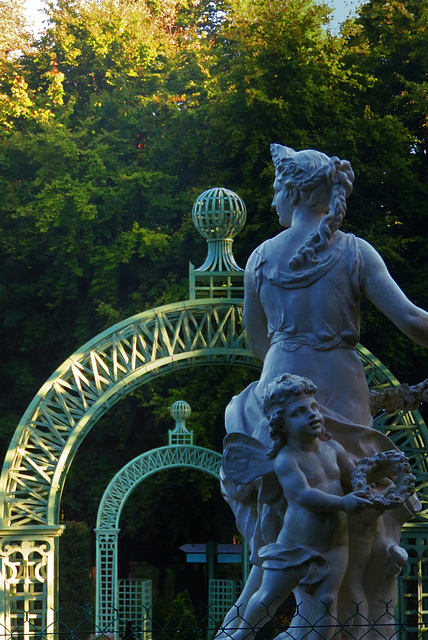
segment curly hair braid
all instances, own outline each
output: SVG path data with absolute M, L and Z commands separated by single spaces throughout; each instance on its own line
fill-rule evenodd
M 289 265 L 292 270 L 296 270 L 309 262 L 315 263 L 319 262 L 318 253 L 327 248 L 333 234 L 339 229 L 346 214 L 346 198 L 352 193 L 354 174 L 350 163 L 335 156 L 330 158 L 323 153 L 313 150 L 297 152 L 290 148 L 274 144 L 271 147 L 272 156 L 278 177 L 283 184 L 285 190 L 293 205 L 297 204 L 303 192 L 310 192 L 323 183 L 332 188 L 328 213 L 320 222 L 317 230 L 309 236 L 305 243 L 289 261 Z

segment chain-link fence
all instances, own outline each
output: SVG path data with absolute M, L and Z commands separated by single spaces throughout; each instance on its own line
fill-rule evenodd
M 143 609 L 140 613 L 140 618 L 131 621 L 124 619 L 121 610 L 115 611 L 109 629 L 100 629 L 95 623 L 95 617 L 92 609 L 79 609 L 80 618 L 78 624 L 68 625 L 61 618 L 61 610 L 55 612 L 54 622 L 46 628 L 40 628 L 32 625 L 32 611 L 23 612 L 20 618 L 21 622 L 13 629 L 0 628 L 0 640 L 211 640 L 215 638 L 219 640 L 252 640 L 257 633 L 256 640 L 272 640 L 278 636 L 278 640 L 428 640 L 428 610 L 422 608 L 427 604 L 420 601 L 403 614 L 397 615 L 392 606 L 385 603 L 383 612 L 376 621 L 370 622 L 364 618 L 359 605 L 355 605 L 355 611 L 347 621 L 339 621 L 330 614 L 328 606 L 325 607 L 325 613 L 317 620 L 307 621 L 299 613 L 299 604 L 288 615 L 271 616 L 267 605 L 265 614 L 258 625 L 251 627 L 247 624 L 238 607 L 233 608 L 224 627 L 210 612 L 210 607 L 203 607 L 205 611 L 203 617 L 188 616 L 181 610 L 171 614 L 167 622 L 159 623 L 153 618 L 150 609 Z

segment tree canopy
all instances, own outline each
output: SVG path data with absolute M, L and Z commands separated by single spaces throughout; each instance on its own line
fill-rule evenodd
M 31 38 L 19 11 L 8 11 L 20 3 L 10 0 L 2 18 L 12 25 L 0 43 L 0 177 L 1 425 L 0 436 L 5 449 L 25 407 L 54 369 L 82 344 L 112 324 L 145 309 L 188 298 L 188 260 L 201 265 L 207 248 L 192 226 L 190 211 L 197 194 L 215 185 L 236 190 L 248 205 L 248 223 L 235 243 L 235 255 L 242 266 L 255 245 L 280 231 L 270 209 L 273 175 L 268 144 L 276 141 L 299 149 L 311 147 L 351 160 L 356 174 L 355 189 L 349 201 L 345 228 L 369 240 L 383 255 L 394 277 L 415 303 L 426 308 L 427 128 L 428 0 L 371 0 L 333 36 L 328 27 L 329 6 L 306 0 L 62 0 L 47 2 L 49 21 L 45 34 Z M 115 471 L 143 448 L 165 445 L 169 405 L 181 395 L 195 409 L 198 443 L 219 450 L 222 434 L 221 416 L 228 399 L 248 382 L 248 374 L 207 371 L 205 375 L 171 380 L 138 391 L 103 418 L 103 430 L 92 436 L 78 455 L 88 480 L 86 489 L 72 471 L 64 496 L 64 517 L 94 524 L 97 502 Z M 414 383 L 425 377 L 423 353 L 370 307 L 366 309 L 362 340 L 401 380 Z M 194 490 L 207 505 L 213 490 L 209 482 L 197 482 Z M 129 509 L 129 535 L 142 526 L 141 511 Z M 152 548 L 160 534 L 145 532 L 145 549 Z M 143 495 L 147 509 L 154 508 L 153 495 Z M 150 436 L 140 434 L 139 424 L 150 424 Z M 93 453 L 107 448 L 104 458 Z

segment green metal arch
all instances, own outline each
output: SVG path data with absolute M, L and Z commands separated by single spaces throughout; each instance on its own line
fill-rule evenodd
M 259 369 L 260 364 L 249 351 L 242 321 L 242 300 L 203 299 L 176 303 L 141 313 L 113 326 L 88 342 L 63 363 L 42 387 L 29 406 L 17 428 L 8 450 L 0 479 L 0 495 L 6 496 L 0 504 L 0 520 L 3 526 L 28 526 L 57 524 L 60 500 L 67 472 L 80 444 L 91 428 L 111 406 L 128 394 L 131 390 L 156 376 L 194 364 L 234 364 Z
M 250 352 L 243 326 L 243 300 L 225 299 L 203 299 L 185 301 L 156 308 L 134 316 L 108 329 L 87 343 L 62 364 L 43 386 L 30 404 L 15 432 L 7 453 L 0 480 L 0 495 L 5 497 L 0 503 L 0 522 L 3 527 L 12 526 L 56 525 L 59 519 L 59 505 L 67 473 L 80 444 L 94 424 L 114 404 L 136 387 L 159 375 L 195 364 L 233 364 L 259 369 L 261 365 Z M 417 412 L 390 416 L 382 415 L 377 420 L 377 427 L 387 432 L 393 439 L 406 441 L 410 452 L 416 456 L 415 463 L 426 471 L 424 458 L 428 436 L 426 427 Z M 357 346 L 371 389 L 399 384 L 385 366 L 363 347 Z
M 135 458 L 122 468 L 113 478 L 105 491 L 98 510 L 96 530 L 119 528 L 119 521 L 124 506 L 131 493 L 143 480 L 160 471 L 177 467 L 193 468 L 213 476 L 218 479 L 222 456 L 217 452 L 201 447 L 190 445 L 175 445 L 158 448 L 148 451 Z

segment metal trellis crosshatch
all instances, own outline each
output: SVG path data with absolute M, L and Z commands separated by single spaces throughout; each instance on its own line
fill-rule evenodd
M 20 633 L 28 637 L 50 628 L 54 621 L 54 610 L 57 606 L 57 575 L 58 541 L 63 529 L 60 520 L 60 501 L 66 477 L 78 448 L 91 429 L 108 409 L 135 388 L 156 376 L 197 364 L 233 364 L 257 369 L 261 366 L 249 350 L 243 325 L 242 288 L 243 271 L 235 263 L 232 253 L 233 237 L 245 222 L 245 207 L 237 195 L 222 188 L 204 193 L 195 202 L 194 219 L 207 237 L 210 258 L 199 270 L 190 265 L 190 299 L 140 313 L 114 326 L 95 337 L 69 357 L 46 382 L 31 402 L 15 432 L 6 455 L 0 481 L 0 627 L 10 632 L 19 627 Z M 428 478 L 426 462 L 427 429 L 418 412 L 398 412 L 392 416 L 382 413 L 375 418 L 375 427 L 385 431 L 410 458 L 420 486 L 426 487 Z M 426 575 L 428 538 L 427 513 L 423 510 L 418 519 L 405 527 L 403 545 L 411 550 L 401 589 L 401 607 L 406 607 L 405 600 L 409 593 L 415 598 L 427 597 L 428 588 Z M 363 362 L 370 388 L 380 388 L 398 384 L 395 378 L 370 352 L 359 345 L 358 352 Z

